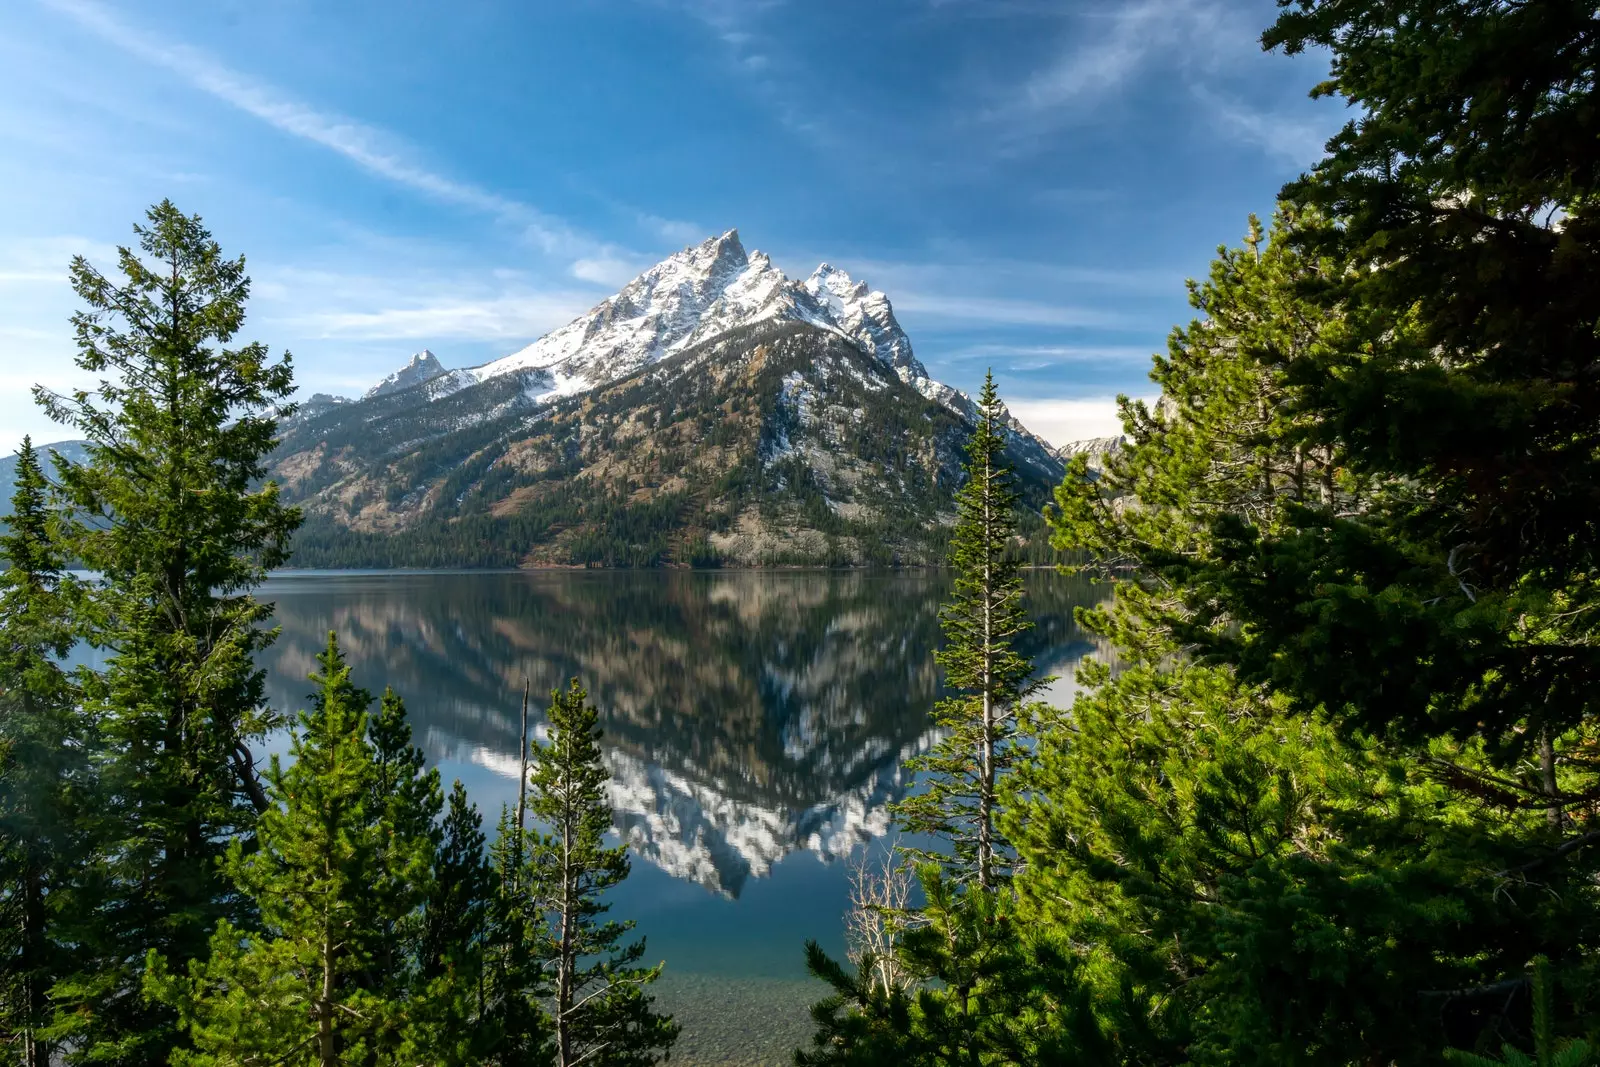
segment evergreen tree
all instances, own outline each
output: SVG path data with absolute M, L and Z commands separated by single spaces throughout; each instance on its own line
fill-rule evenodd
M 1533 1007 L 1533 1041 L 1534 1053 L 1531 1057 L 1508 1044 L 1502 1047 L 1503 1057 L 1498 1059 L 1456 1049 L 1446 1050 L 1445 1057 L 1448 1062 L 1466 1067 L 1586 1067 L 1595 1062 L 1588 1043 L 1582 1040 L 1559 1042 L 1554 1033 L 1553 991 L 1548 958 L 1540 956 L 1533 961 L 1532 987 Z
M 394 956 L 382 940 L 417 919 L 419 896 L 391 891 L 400 876 L 421 873 L 424 887 L 430 880 L 415 855 L 432 853 L 417 841 L 402 796 L 430 779 L 415 768 L 395 774 L 395 760 L 368 737 L 370 695 L 355 686 L 332 634 L 313 680 L 319 687 L 310 712 L 301 714 L 287 768 L 275 757 L 267 774 L 272 804 L 262 815 L 252 852 L 236 838 L 227 852 L 226 872 L 260 910 L 260 930 L 245 930 L 223 920 L 212 939 L 210 959 L 190 961 L 183 975 L 152 950 L 145 984 L 148 995 L 176 1008 L 194 1048 L 174 1050 L 173 1064 L 255 1064 L 316 1065 L 432 1062 L 436 1040 L 458 1037 L 427 1032 L 440 1013 L 426 999 L 440 989 L 408 986 L 416 962 Z M 390 698 L 384 714 L 390 739 L 406 738 L 399 702 Z M 375 977 L 375 961 L 381 952 L 398 973 Z M 391 793 L 374 792 L 387 779 Z
M 1090 1003 L 1091 986 L 1080 978 L 1080 963 L 1047 933 L 1042 936 L 1019 925 L 1009 895 L 953 885 L 931 863 L 921 872 L 925 902 L 915 923 L 901 934 L 894 947 L 898 965 L 919 980 L 913 992 L 871 981 L 870 959 L 851 973 L 829 958 L 814 941 L 807 944 L 808 970 L 831 986 L 834 993 L 811 1008 L 817 1026 L 811 1048 L 795 1051 L 798 1067 L 886 1064 L 920 1067 L 1111 1062 L 1112 1045 L 1101 1033 Z
M 1545 822 L 1542 803 L 1485 804 L 1482 783 L 1500 778 L 1482 741 L 1392 733 L 1376 737 L 1348 729 L 1351 704 L 1304 704 L 1299 688 L 1257 675 L 1236 650 L 1256 636 L 1218 601 L 1245 587 L 1260 601 L 1287 594 L 1286 573 L 1265 580 L 1238 546 L 1244 535 L 1282 543 L 1334 515 L 1367 568 L 1393 566 L 1367 531 L 1410 486 L 1406 480 L 1351 468 L 1339 438 L 1323 436 L 1303 401 L 1301 367 L 1350 330 L 1350 314 L 1321 307 L 1317 294 L 1345 275 L 1340 261 L 1307 253 L 1320 218 L 1289 208 L 1268 243 L 1254 221 L 1245 249 L 1225 250 L 1191 298 L 1207 318 L 1177 332 L 1152 373 L 1164 396 L 1157 406 L 1123 404 L 1129 443 L 1095 480 L 1077 463 L 1058 492 L 1057 546 L 1086 554 L 1118 580 L 1114 604 L 1079 616 L 1109 643 L 1117 666 L 1089 665 L 1079 675 L 1086 688 L 1068 713 L 1044 718 L 1037 748 L 1021 769 L 1007 819 L 1025 868 L 1017 886 L 1030 927 L 1054 929 L 1088 961 L 1102 1023 L 1130 1062 L 1347 1064 L 1428 1061 L 1457 1030 L 1494 1025 L 1507 1000 L 1504 976 L 1531 948 L 1573 953 L 1596 937 L 1594 881 L 1585 867 L 1530 865 L 1524 841 Z M 1311 650 L 1305 646 L 1274 652 L 1288 661 Z
M 610 907 L 602 897 L 627 877 L 629 862 L 625 845 L 606 847 L 603 840 L 611 828 L 612 814 L 605 788 L 610 776 L 601 761 L 599 716 L 575 678 L 567 691 L 554 691 L 548 713 L 549 743 L 535 747 L 528 810 L 546 829 L 531 835 L 528 857 L 529 879 L 543 914 L 535 929 L 535 954 L 551 984 L 549 1009 L 555 1067 L 572 1067 L 591 1060 L 612 1065 L 649 1064 L 664 1059 L 679 1031 L 670 1018 L 656 1013 L 646 987 L 659 976 L 662 967 L 638 967 L 646 948 L 643 940 L 623 942 L 633 923 L 603 919 Z
M 411 743 L 412 734 L 402 700 L 387 688 L 368 726 L 371 760 L 369 812 L 383 831 L 370 867 L 363 903 L 370 913 L 360 925 L 373 938 L 365 953 L 371 967 L 361 981 L 374 994 L 392 1002 L 411 996 L 426 981 L 420 969 L 426 928 L 425 905 L 434 893 L 433 878 L 443 804 L 437 770 L 426 769 L 424 754 Z
M 484 999 L 481 1023 L 490 1052 L 486 1061 L 500 1067 L 541 1067 L 550 1062 L 550 1020 L 544 1009 L 552 987 L 543 965 L 543 916 L 527 870 L 527 832 L 508 809 L 503 808 L 492 853 L 493 894 L 487 917 L 488 930 L 484 956 Z
M 873 960 L 862 960 L 853 976 L 811 944 L 807 949 L 809 970 L 834 988 L 834 994 L 814 1007 L 816 1049 L 796 1053 L 801 1064 L 889 1062 L 970 1064 L 1024 1062 L 1042 1055 L 1058 1039 L 1075 1044 L 1093 1029 L 1049 1027 L 1044 1024 L 1078 1002 L 1070 961 L 1059 970 L 1035 965 L 1038 952 L 1062 962 L 1066 959 L 1010 925 L 1010 893 L 1000 891 L 1011 876 L 1015 853 L 1000 828 L 1005 775 L 1016 758 L 1019 719 L 1029 697 L 1044 680 L 1031 678 L 1034 666 L 1015 646 L 1031 625 L 1022 606 L 1021 559 L 1016 546 L 1018 496 L 1005 457 L 1005 413 L 990 373 L 979 398 L 977 424 L 967 446 L 966 480 L 957 494 L 957 520 L 948 560 L 955 573 L 953 596 L 939 616 L 947 643 L 934 655 L 956 695 L 938 702 L 933 719 L 946 733 L 929 753 L 908 761 L 908 768 L 926 775 L 926 786 L 894 808 L 904 831 L 941 837 L 948 850 L 903 847 L 903 852 L 932 862 L 920 873 L 926 904 L 898 925 L 890 940 L 895 972 L 906 975 L 914 988 L 909 992 L 870 981 Z
M 1393 490 L 1360 515 L 1306 514 L 1293 531 L 1265 536 L 1240 530 L 1233 565 L 1216 573 L 1217 607 L 1249 623 L 1219 651 L 1258 677 L 1270 677 L 1305 704 L 1325 704 L 1356 728 L 1420 739 L 1441 735 L 1484 743 L 1517 804 L 1543 801 L 1549 831 L 1528 842 L 1530 857 L 1559 846 L 1593 802 L 1581 752 L 1600 705 L 1596 556 L 1600 524 L 1588 487 L 1600 473 L 1600 381 L 1592 333 L 1600 298 L 1593 265 L 1599 259 L 1591 5 L 1306 0 L 1289 5 L 1264 41 L 1290 51 L 1329 48 L 1334 69 L 1317 94 L 1344 96 L 1359 114 L 1330 143 L 1328 157 L 1284 194 L 1341 222 L 1300 236 L 1307 248 L 1350 265 L 1313 292 L 1320 309 L 1341 315 L 1345 327 L 1297 362 L 1295 374 L 1311 439 L 1341 442 L 1350 470 L 1388 481 Z M 1486 794 L 1497 786 L 1463 768 L 1453 773 Z
M 0 641 L 0 1048 L 20 1048 L 22 1067 L 45 1067 L 52 1062 L 52 1043 L 44 1035 L 50 1021 L 50 988 L 70 971 L 70 953 L 61 936 L 59 921 L 75 865 L 82 861 L 83 832 L 76 800 L 83 790 L 87 733 L 68 677 L 58 664 L 73 642 L 64 603 L 62 560 L 52 534 L 47 482 L 30 439 L 23 439 L 6 531 L 0 541 Z
M 488 1061 L 500 1067 L 531 1067 L 548 1063 L 549 1020 L 542 1008 L 551 988 L 535 946 L 541 942 L 541 910 L 527 861 L 530 852 L 527 825 L 527 803 L 530 749 L 530 682 L 525 677 L 520 716 L 518 796 L 515 811 L 503 806 L 492 854 L 493 894 L 488 911 L 484 967 L 483 1029 L 491 1054 Z
M 249 922 L 248 904 L 228 888 L 219 863 L 230 838 L 247 837 L 266 802 L 250 749 L 273 724 L 253 656 L 270 642 L 269 609 L 250 594 L 268 570 L 283 563 L 298 514 L 280 503 L 274 483 L 260 484 L 276 431 L 274 406 L 292 389 L 288 357 L 274 362 L 260 343 L 226 348 L 242 324 L 249 287 L 241 259 L 227 260 L 200 222 L 163 201 L 135 229 L 148 262 L 127 247 L 119 251 L 119 283 L 76 257 L 71 282 L 89 308 L 74 316 L 80 368 L 102 376 L 98 390 L 34 393 L 49 414 L 88 439 L 88 463 L 58 465 L 64 502 L 63 551 L 100 578 L 79 621 L 85 638 L 109 653 L 105 670 L 85 683 L 85 701 L 100 724 L 101 847 L 87 875 L 100 899 L 82 909 L 72 939 L 93 958 L 83 975 L 61 986 L 57 1029 L 83 1061 L 164 1062 L 175 1036 L 172 1013 L 136 995 L 147 948 L 178 964 L 205 956 L 210 932 L 220 919 Z
M 1014 550 L 1018 496 L 1005 457 L 1004 411 L 989 373 L 978 402 L 978 421 L 967 446 L 966 482 L 957 494 L 957 520 L 948 562 L 955 573 L 953 597 L 939 614 L 947 643 L 935 656 L 956 696 L 939 702 L 933 718 L 946 733 L 930 752 L 907 764 L 928 777 L 926 790 L 898 804 L 897 813 L 905 831 L 939 835 L 950 843 L 951 855 L 939 857 L 952 865 L 962 880 L 970 880 L 984 891 L 991 891 L 1009 874 L 1010 848 L 996 830 L 1001 777 L 1012 763 L 1019 710 L 1041 681 L 1030 681 L 1034 665 L 1015 649 L 1015 640 L 1031 626 L 1022 605 L 1021 561 Z
M 481 816 L 458 779 L 453 785 L 440 835 L 422 923 L 417 963 L 420 978 L 419 999 L 433 1009 L 432 1018 L 417 1021 L 417 1028 L 431 1037 L 433 1062 L 444 1066 L 486 1063 L 494 1047 L 494 1029 L 486 1011 L 485 960 L 490 933 L 489 910 L 494 898 L 492 871 L 487 860 Z

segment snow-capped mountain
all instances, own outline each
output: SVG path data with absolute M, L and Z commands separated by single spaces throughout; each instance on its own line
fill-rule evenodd
M 1119 452 L 1126 445 L 1126 437 L 1121 435 L 1107 437 L 1091 438 L 1068 442 L 1056 449 L 1056 455 L 1065 463 L 1080 455 L 1086 456 L 1088 466 L 1091 471 L 1101 470 L 1109 457 Z
M 364 400 L 401 392 L 425 384 L 429 386 L 428 395 L 432 398 L 442 397 L 476 383 L 477 379 L 471 371 L 446 369 L 431 350 L 425 349 L 411 357 L 410 361 L 379 381 L 362 396 Z
M 887 296 L 825 262 L 803 282 L 790 279 L 761 251 L 747 253 L 735 229 L 669 256 L 585 314 L 512 354 L 476 367 L 448 372 L 427 349 L 367 392 L 368 399 L 431 381 L 430 393 L 436 398 L 509 373 L 529 373 L 529 392 L 534 402 L 546 402 L 609 384 L 673 354 L 704 343 L 730 331 L 764 321 L 793 321 L 814 325 L 844 337 L 886 365 L 906 384 L 970 421 L 976 409 L 968 395 L 932 379 L 916 356 Z M 1011 431 L 1045 445 L 1013 419 Z
M 552 395 L 566 395 L 615 381 L 669 355 L 743 325 L 772 318 L 802 321 L 843 332 L 807 288 L 788 279 L 763 253 L 747 254 L 735 229 L 669 256 L 581 317 L 512 354 L 472 369 L 479 382 L 508 373 L 535 369 L 547 372 L 552 378 Z
M 413 387 L 445 373 L 445 368 L 430 350 L 425 349 L 413 356 L 407 364 L 382 379 L 365 393 L 363 399 L 379 396 Z
M 304 565 L 572 564 L 936 562 L 976 409 L 970 396 L 929 377 L 886 296 L 828 263 L 797 282 L 729 231 L 666 258 L 585 314 L 516 352 L 476 367 L 448 371 L 426 350 L 353 404 L 326 406 L 286 424 L 274 472 L 308 517 L 299 552 Z M 1062 461 L 1049 446 L 1008 415 L 1008 452 L 1030 506 L 1039 506 L 1062 475 Z

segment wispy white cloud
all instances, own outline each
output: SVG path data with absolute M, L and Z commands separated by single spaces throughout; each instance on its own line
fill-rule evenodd
M 1235 142 L 1259 148 L 1271 156 L 1302 166 L 1316 160 L 1331 129 L 1325 111 L 1303 99 L 1309 78 L 1290 97 L 1301 102 L 1298 108 L 1283 107 L 1284 93 L 1271 91 L 1272 108 L 1262 107 L 1222 87 L 1247 84 L 1241 73 L 1263 71 L 1262 63 L 1277 63 L 1283 75 L 1322 61 L 1315 53 L 1289 60 L 1262 56 L 1259 43 L 1261 31 L 1272 17 L 1269 5 L 1218 0 L 1134 0 L 1119 5 L 1087 7 L 1068 23 L 1060 48 L 1047 62 L 1021 80 L 1008 84 L 982 116 L 1014 144 L 1029 144 L 1042 133 L 1068 123 L 1097 120 L 1106 114 L 1106 104 L 1142 85 L 1162 85 L 1175 104 L 1194 104 L 1195 119 Z M 1265 90 L 1258 82 L 1249 94 L 1260 98 Z
M 689 221 L 671 219 L 648 213 L 640 212 L 637 217 L 640 225 L 660 239 L 680 245 L 686 245 L 698 242 L 708 235 L 707 231 L 697 223 Z
M 1294 113 L 1259 109 L 1247 103 L 1197 85 L 1194 89 L 1196 97 L 1221 126 L 1239 141 L 1259 147 L 1268 154 L 1297 167 L 1308 167 L 1323 156 L 1326 143 L 1342 123 L 1343 115 L 1321 108 L 1314 112 L 1301 111 Z
M 601 256 L 576 260 L 571 267 L 573 277 L 600 285 L 619 288 L 635 277 L 651 264 L 646 260 L 631 258 Z
M 939 354 L 940 362 L 961 363 L 985 360 L 1005 360 L 1013 370 L 1032 370 L 1071 364 L 1121 364 L 1140 365 L 1148 361 L 1152 353 L 1148 346 L 1127 345 L 1007 344 L 979 344 Z
M 1206 69 L 1213 68 L 1226 57 L 1254 49 L 1250 25 L 1237 9 L 1208 0 L 1138 0 L 1132 3 L 1087 12 L 1076 25 L 1082 32 L 1050 63 L 1026 78 L 1010 107 L 1031 113 L 1050 112 L 1087 104 L 1117 92 L 1157 60 Z
M 162 40 L 125 22 L 110 9 L 92 0 L 44 0 L 45 4 L 107 42 L 144 61 L 167 70 L 199 89 L 284 133 L 331 150 L 371 174 L 443 202 L 490 214 L 519 227 L 531 243 L 552 257 L 585 258 L 616 255 L 622 251 L 533 206 L 471 182 L 447 176 L 417 160 L 412 150 L 390 132 L 337 113 L 315 108 L 270 85 L 244 76 L 189 45 Z
M 479 300 L 446 298 L 418 306 L 382 307 L 370 311 L 328 310 L 284 320 L 310 336 L 325 339 L 346 339 L 358 341 L 412 340 L 437 343 L 442 340 L 492 341 L 532 339 L 577 316 L 593 302 L 588 294 L 531 292 Z
M 1010 412 L 1032 431 L 1058 447 L 1067 443 L 1091 438 L 1117 436 L 1123 432 L 1114 396 L 1103 397 L 1023 400 L 1006 400 Z
M 362 343 L 401 340 L 521 343 L 572 319 L 595 303 L 593 291 L 551 288 L 520 272 L 496 271 L 445 274 L 429 271 L 398 271 L 380 276 L 369 273 L 267 266 L 258 268 L 256 326 L 272 336 L 290 339 L 336 339 Z
M 113 245 L 81 237 L 80 236 L 18 237 L 9 239 L 0 245 L 0 281 L 53 283 L 65 290 L 68 282 L 67 269 L 72 257 L 80 254 L 94 262 L 105 264 L 114 263 L 117 253 Z
M 1067 263 L 966 254 L 964 249 L 923 260 L 899 260 L 853 257 L 846 262 L 835 260 L 855 277 L 894 296 L 902 290 L 970 292 L 975 285 L 986 285 L 1012 292 L 1085 289 L 1104 290 L 1160 296 L 1182 293 L 1183 272 L 1176 268 L 1127 267 L 1093 263 Z
M 916 291 L 906 291 L 895 294 L 892 302 L 897 311 L 906 312 L 932 320 L 1024 326 L 1097 328 L 1103 329 L 1142 328 L 1143 324 L 1125 314 L 1102 309 L 1047 301 Z

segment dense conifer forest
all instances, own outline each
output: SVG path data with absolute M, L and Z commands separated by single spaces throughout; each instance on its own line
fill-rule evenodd
M 913 767 L 924 783 L 895 812 L 920 845 L 855 873 L 845 960 L 799 944 L 818 982 L 814 1041 L 793 1054 L 799 1065 L 1279 1065 L 1588 1064 L 1600 1059 L 1600 528 L 1597 9 L 1573 2 L 1285 0 L 1265 46 L 1330 54 L 1326 93 L 1353 105 L 1329 152 L 1189 288 L 1195 314 L 1153 364 L 1160 402 L 1122 404 L 1127 443 L 1095 473 L 1078 457 L 1041 515 L 1021 508 L 992 380 L 984 389 L 944 550 L 955 577 L 937 656 L 949 693 L 928 713 L 941 738 Z M 301 517 L 266 476 L 292 369 L 264 345 L 238 343 L 250 282 L 197 219 L 159 203 L 111 275 L 74 260 L 78 361 L 100 388 L 36 398 L 86 449 L 45 463 L 27 443 L 18 460 L 0 595 L 0 1055 L 29 1067 L 52 1065 L 648 1064 L 668 1057 L 678 1031 L 650 993 L 663 965 L 606 906 L 630 859 L 611 839 L 597 713 L 580 679 L 549 696 L 546 739 L 532 736 L 524 695 L 520 791 L 490 835 L 458 782 L 448 790 L 414 744 L 402 694 L 356 688 L 332 633 L 311 677 L 316 693 L 291 719 L 267 705 L 256 655 L 276 638 L 269 608 L 253 595 L 269 570 L 290 562 Z M 1114 581 L 1112 599 L 1078 615 L 1103 644 L 1070 708 L 1042 704 L 1027 647 L 1021 536 L 1047 529 L 1054 560 Z M 623 510 L 596 563 L 655 562 L 654 518 Z M 95 668 L 62 666 L 79 642 L 101 651 Z M 288 735 L 288 755 L 257 763 L 264 737 Z

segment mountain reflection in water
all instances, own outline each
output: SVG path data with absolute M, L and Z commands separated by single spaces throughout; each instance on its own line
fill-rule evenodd
M 933 741 L 929 713 L 942 688 L 931 654 L 939 641 L 938 609 L 950 586 L 947 574 L 929 572 L 645 572 L 311 574 L 274 576 L 263 595 L 274 601 L 282 635 L 265 661 L 272 704 L 283 710 L 304 707 L 315 656 L 335 629 L 359 683 L 376 691 L 390 684 L 406 701 L 418 742 L 448 781 L 462 778 L 491 828 L 502 803 L 515 797 L 520 695 L 525 676 L 531 683 L 535 723 L 550 691 L 576 675 L 601 711 L 617 828 L 639 856 L 670 874 L 731 898 L 789 854 L 804 849 L 826 860 L 842 859 L 891 829 L 887 806 L 907 788 L 901 762 Z M 1092 647 L 1072 622 L 1072 608 L 1098 600 L 1097 588 L 1047 572 L 1027 577 L 1028 606 L 1037 626 L 1023 644 L 1045 672 L 1063 676 L 1055 695 L 1066 700 L 1074 663 Z

